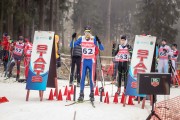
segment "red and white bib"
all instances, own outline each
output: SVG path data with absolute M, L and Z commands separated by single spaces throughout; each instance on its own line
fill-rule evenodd
M 28 42 L 25 47 L 24 52 L 24 53 L 27 57 L 31 57 L 32 48 L 33 44 Z
M 82 58 L 87 59 L 94 59 L 95 57 L 95 50 L 94 37 L 92 36 L 88 42 L 85 38 L 85 36 L 82 36 L 82 41 L 81 45 L 82 49 Z
M 127 47 L 123 48 L 120 44 L 119 47 L 119 51 L 115 57 L 115 61 L 120 61 L 121 62 L 128 61 L 130 56 L 130 55 L 129 51 Z
M 179 51 L 177 50 L 172 50 L 173 54 L 171 57 L 171 60 L 177 61 Z
M 170 54 L 168 54 L 170 51 L 170 47 L 166 45 L 163 47 L 161 46 L 158 51 L 159 54 L 159 58 L 162 59 L 168 59 L 168 55 Z M 166 53 L 164 50 L 164 49 L 167 51 Z
M 26 44 L 22 43 L 21 44 L 18 42 L 16 42 L 14 52 L 13 52 L 15 55 L 22 56 L 24 48 L 24 45 Z

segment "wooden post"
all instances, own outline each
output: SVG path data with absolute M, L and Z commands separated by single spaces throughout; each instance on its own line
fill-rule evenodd
M 57 77 L 53 78 L 55 79 L 55 87 L 56 99 L 58 99 L 58 88 Z
M 125 94 L 124 100 L 123 107 L 125 107 L 126 101 L 127 96 Z
M 144 97 L 142 103 L 142 109 L 144 109 L 145 105 L 146 97 Z
M 27 90 L 26 99 L 27 102 L 29 99 L 30 90 Z
M 138 95 L 138 104 L 140 104 L 140 97 Z

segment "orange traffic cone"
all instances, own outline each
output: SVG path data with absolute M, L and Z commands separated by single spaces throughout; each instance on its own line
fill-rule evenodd
M 124 91 L 121 98 L 121 102 L 123 105 L 125 97 Z
M 68 93 L 68 89 L 67 86 L 65 88 L 64 95 L 65 97 Z
M 66 98 L 66 102 L 67 100 L 71 101 L 71 91 L 68 91 L 67 97 Z
M 53 97 L 53 91 L 52 88 L 49 95 L 49 99 L 47 100 L 54 100 Z
M 54 96 L 56 96 L 56 89 L 55 87 Z
M 72 84 L 71 89 L 71 94 L 74 94 L 74 88 Z
M 133 96 L 129 96 L 128 103 L 128 105 L 134 105 L 133 102 L 132 97 L 133 99 Z
M 107 97 L 105 95 L 104 103 L 107 103 Z
M 9 100 L 5 97 L 0 97 L 0 103 L 9 102 Z
M 63 99 L 61 91 L 61 88 L 59 91 L 58 97 L 58 101 L 62 101 Z
M 95 96 L 99 96 L 99 93 L 98 86 L 96 86 L 95 95 L 94 93 Z
M 110 104 L 109 103 L 109 96 L 107 91 L 106 93 L 106 97 L 105 95 L 104 103 Z
M 116 104 L 118 103 L 118 95 L 119 94 L 115 93 L 113 102 Z

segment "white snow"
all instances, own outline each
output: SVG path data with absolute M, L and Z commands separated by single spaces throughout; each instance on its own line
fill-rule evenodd
M 76 110 L 76 119 L 74 120 L 145 120 L 149 114 L 151 109 L 150 102 L 146 100 L 145 108 L 141 109 L 142 102 L 140 105 L 136 101 L 134 106 L 127 105 L 124 108 L 123 106 L 120 102 L 120 96 L 118 100 L 119 100 L 119 104 L 114 104 L 113 101 L 113 97 L 111 97 L 112 93 L 112 86 L 110 85 L 106 85 L 105 88 L 105 92 L 108 90 L 110 97 L 110 104 L 100 103 L 99 100 L 100 102 L 99 96 L 95 96 L 95 104 L 96 108 L 93 108 L 91 104 L 88 102 L 77 104 L 70 106 L 65 106 L 65 105 L 73 102 L 71 101 L 66 102 L 65 98 L 67 97 L 63 95 L 63 101 L 56 101 L 58 100 L 49 101 L 47 100 L 49 96 L 50 88 L 46 88 L 48 89 L 44 92 L 44 98 L 42 102 L 39 99 L 39 92 L 37 91 L 30 91 L 30 97 L 28 102 L 25 101 L 26 95 L 25 83 L 18 83 L 14 82 L 13 84 L 14 79 L 7 80 L 4 82 L 3 78 L 0 78 L 0 97 L 6 96 L 5 97 L 10 101 L 5 103 L 0 104 L 0 120 L 73 120 L 74 114 Z M 64 92 L 65 86 L 68 85 L 68 81 L 62 80 L 58 80 L 58 86 L 62 91 L 62 95 Z M 174 97 L 179 95 L 180 91 L 180 89 L 178 88 L 171 88 L 171 93 L 170 98 Z M 89 87 L 85 87 L 85 99 L 89 99 L 89 93 L 90 89 Z M 164 100 L 164 96 L 158 96 L 158 101 Z M 77 88 L 77 94 L 76 99 L 78 98 L 79 94 L 79 88 Z M 113 90 L 113 95 L 116 89 L 116 88 L 114 85 Z M 71 96 L 72 100 L 73 96 Z M 104 102 L 104 98 L 103 96 L 103 100 Z M 99 85 L 100 87 L 100 82 Z

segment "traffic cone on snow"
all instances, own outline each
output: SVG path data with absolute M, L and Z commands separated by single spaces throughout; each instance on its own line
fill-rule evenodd
M 124 91 L 121 98 L 121 102 L 123 105 L 125 97 Z
M 105 95 L 104 103 L 110 104 L 109 103 L 109 96 L 107 91 L 106 93 L 106 97 Z
M 68 89 L 66 85 L 64 92 L 64 96 L 66 96 L 68 93 Z
M 132 97 L 133 99 L 133 96 L 129 96 L 128 103 L 128 105 L 134 105 L 133 102 Z
M 71 88 L 71 92 L 70 90 L 71 94 L 74 94 L 74 86 L 72 84 Z
M 67 100 L 71 101 L 71 91 L 68 91 L 67 97 L 66 98 L 66 102 Z
M 56 95 L 56 90 L 58 89 L 55 88 L 54 94 L 54 98 Z
M 5 97 L 0 97 L 0 103 L 9 102 L 9 100 Z
M 58 101 L 62 101 L 63 99 L 61 91 L 61 88 L 59 91 L 58 97 Z
M 54 100 L 53 97 L 53 91 L 52 88 L 49 95 L 49 99 L 47 100 Z
M 97 96 L 99 96 L 99 93 L 98 86 L 96 86 L 95 93 L 94 95 Z
M 116 104 L 118 103 L 118 94 L 116 92 L 114 98 L 113 102 Z

